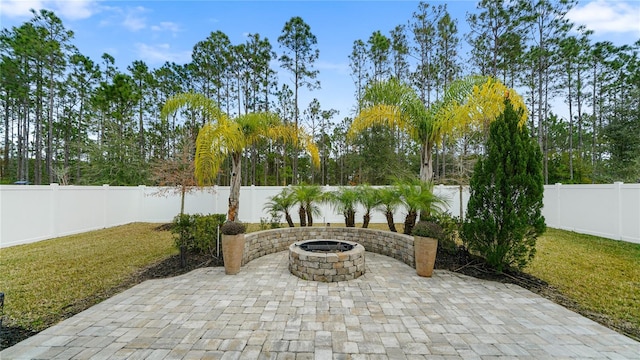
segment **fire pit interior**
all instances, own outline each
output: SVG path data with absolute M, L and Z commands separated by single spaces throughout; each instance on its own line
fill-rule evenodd
M 316 240 L 302 243 L 298 246 L 303 250 L 311 252 L 343 252 L 351 250 L 355 247 L 355 243 L 349 243 L 337 241 L 329 240 Z
M 303 279 L 325 282 L 333 282 L 349 280 L 357 278 L 365 273 L 365 261 L 364 254 L 365 250 L 363 246 L 357 243 L 348 241 L 326 240 L 307 240 L 309 241 L 296 242 L 289 247 L 289 268 L 291 273 Z

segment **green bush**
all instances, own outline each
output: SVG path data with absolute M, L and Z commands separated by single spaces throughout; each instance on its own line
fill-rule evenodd
M 175 246 L 178 248 L 188 248 L 193 241 L 194 231 L 193 233 L 194 223 L 194 216 L 187 214 L 180 214 L 173 218 L 173 226 L 171 227 L 171 231 L 174 235 L 175 239 Z
M 188 252 L 204 254 L 214 254 L 217 244 L 218 226 L 222 225 L 226 218 L 226 214 L 211 214 L 207 215 L 197 214 L 181 214 L 174 218 L 172 230 L 175 236 L 175 243 L 177 248 L 184 247 Z
M 442 228 L 442 237 L 439 242 L 439 248 L 453 255 L 458 249 L 458 244 L 457 240 L 459 236 L 461 227 L 459 219 L 447 213 L 441 213 L 439 214 L 433 214 L 428 217 L 427 220 L 439 224 Z

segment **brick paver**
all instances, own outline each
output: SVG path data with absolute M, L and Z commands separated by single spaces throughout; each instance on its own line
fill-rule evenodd
M 0 353 L 0 359 L 349 359 L 472 359 L 517 358 L 525 359 L 562 358 L 640 359 L 640 343 L 604 327 L 518 286 L 481 280 L 450 272 L 437 270 L 432 278 L 419 278 L 412 268 L 397 260 L 373 253 L 366 252 L 367 273 L 356 280 L 334 283 L 321 283 L 302 280 L 288 273 L 288 253 L 281 252 L 253 260 L 236 275 L 224 275 L 223 268 L 203 268 L 175 278 L 146 281 L 56 325 Z

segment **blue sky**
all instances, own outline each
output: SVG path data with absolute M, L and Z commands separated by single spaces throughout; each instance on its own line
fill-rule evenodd
M 159 67 L 166 61 L 189 63 L 193 46 L 214 31 L 220 30 L 227 34 L 233 44 L 244 43 L 246 34 L 255 33 L 268 38 L 277 52 L 281 53 L 277 40 L 286 21 L 295 16 L 301 16 L 318 39 L 320 57 L 314 67 L 320 71 L 321 89 L 302 92 L 300 106 L 303 110 L 312 98 L 318 98 L 323 109 L 333 108 L 340 111 L 337 120 L 349 115 L 354 102 L 354 86 L 349 74 L 348 57 L 355 39 L 367 40 L 373 31 L 378 30 L 386 34 L 397 25 L 407 23 L 418 6 L 418 1 L 178 1 L 106 1 L 84 0 L 0 0 L 0 23 L 3 29 L 19 25 L 31 18 L 29 8 L 53 10 L 63 21 L 66 27 L 76 34 L 72 42 L 83 53 L 99 63 L 101 54 L 106 52 L 115 57 L 118 68 L 123 72 L 133 60 L 143 60 L 152 68 Z M 595 31 L 594 41 L 610 40 L 618 45 L 633 43 L 640 38 L 640 1 L 582 0 L 569 16 L 576 24 L 583 24 Z M 446 3 L 453 18 L 457 19 L 461 35 L 467 32 L 465 13 L 476 11 L 476 1 L 426 1 L 434 5 Z M 281 73 L 280 82 L 290 82 L 287 73 Z M 464 59 L 466 50 L 461 48 Z

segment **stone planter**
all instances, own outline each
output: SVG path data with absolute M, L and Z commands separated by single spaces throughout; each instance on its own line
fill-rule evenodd
M 417 275 L 424 277 L 431 277 L 435 263 L 438 241 L 437 239 L 418 236 L 414 236 L 414 240 L 415 262 Z
M 245 243 L 245 234 L 229 235 L 222 234 L 222 245 L 225 274 L 230 275 L 236 274 L 240 271 L 243 255 Z

